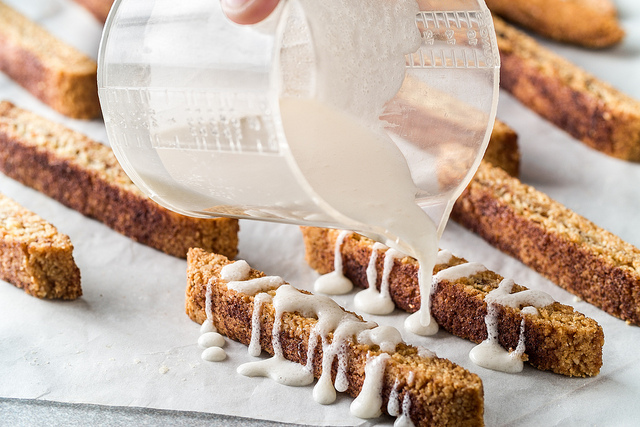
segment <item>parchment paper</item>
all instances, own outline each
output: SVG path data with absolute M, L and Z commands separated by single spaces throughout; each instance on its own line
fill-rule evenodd
M 350 398 L 341 396 L 334 405 L 322 406 L 312 401 L 311 387 L 295 388 L 278 385 L 269 380 L 246 378 L 236 373 L 236 366 L 252 359 L 244 346 L 227 340 L 228 359 L 220 363 L 201 362 L 197 340 L 200 329 L 184 314 L 185 262 L 139 244 L 0 174 L 0 191 L 52 222 L 72 239 L 75 259 L 82 272 L 83 298 L 73 302 L 41 301 L 8 284 L 0 282 L 0 397 L 9 397 L 207 412 L 309 424 L 354 425 L 367 423 L 349 415 Z M 478 261 L 525 286 L 546 291 L 562 303 L 569 304 L 601 324 L 605 332 L 604 367 L 596 378 L 568 378 L 525 366 L 523 373 L 513 375 L 494 372 L 475 366 L 467 356 L 473 344 L 441 331 L 436 337 L 421 338 L 402 331 L 406 341 L 425 346 L 478 374 L 483 380 L 485 396 L 485 421 L 487 425 L 634 425 L 640 418 L 640 329 L 614 318 L 563 291 L 517 261 L 502 254 L 453 222 L 448 225 L 440 246 L 472 261 Z M 523 160 L 522 179 L 636 246 L 640 246 L 640 165 L 613 159 L 585 147 L 502 93 L 498 115 L 519 133 Z M 297 287 L 310 289 L 315 275 L 304 262 L 298 227 L 242 221 L 239 257 L 270 274 L 280 275 Z M 543 43 L 636 98 L 640 98 L 640 4 L 632 0 L 616 1 L 627 36 L 623 44 L 610 50 L 590 51 L 547 42 Z M 87 12 L 69 0 L 10 0 L 10 4 L 41 23 L 59 37 L 96 57 L 101 27 Z M 83 122 L 61 117 L 0 73 L 0 97 L 83 132 L 106 144 L 105 129 L 100 121 Z M 366 318 L 401 328 L 406 314 L 398 311 L 391 316 Z M 338 299 L 347 309 L 352 309 L 352 294 Z M 392 423 L 391 419 L 382 418 L 372 423 Z

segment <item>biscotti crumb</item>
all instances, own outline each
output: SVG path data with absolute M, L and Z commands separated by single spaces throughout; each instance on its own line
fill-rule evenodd
M 452 212 L 452 219 L 475 232 L 497 248 L 521 261 L 566 290 L 612 315 L 640 326 L 640 250 L 553 200 L 546 195 L 510 176 L 500 169 L 483 162 L 472 181 L 456 203 Z
M 495 16 L 494 21 L 501 60 L 501 87 L 509 91 L 523 104 L 585 144 L 608 155 L 622 159 L 640 162 L 640 102 L 624 94 L 549 50 L 541 46 L 532 38 Z
M 110 148 L 66 127 L 43 118 L 5 101 L 0 103 L 0 170 L 8 176 L 49 196 L 84 215 L 98 220 L 125 236 L 174 256 L 185 258 L 189 247 L 199 247 L 233 257 L 237 254 L 238 234 L 239 227 L 237 219 L 223 218 L 204 219 L 184 216 L 165 209 L 144 195 L 127 176 Z
M 43 28 L 28 19 L 0 1 L 0 70 L 26 89 L 43 102 L 62 114 L 79 119 L 90 119 L 100 116 L 100 108 L 97 87 L 97 66 L 96 62 L 76 49 L 55 38 Z
M 38 298 L 59 299 L 75 299 L 81 296 L 80 271 L 73 258 L 73 247 L 68 236 L 61 233 L 51 224 L 0 193 L 0 278 L 22 289 L 27 293 Z

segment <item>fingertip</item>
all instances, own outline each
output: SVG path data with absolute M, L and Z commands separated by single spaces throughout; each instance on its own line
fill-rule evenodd
M 279 0 L 221 0 L 222 9 L 229 19 L 237 23 L 246 25 L 258 23 L 271 14 L 278 4 Z

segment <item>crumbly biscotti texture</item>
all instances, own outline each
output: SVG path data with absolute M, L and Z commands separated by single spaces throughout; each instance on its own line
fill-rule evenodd
M 625 34 L 618 21 L 616 6 L 609 0 L 486 0 L 487 5 L 493 13 L 497 14 L 510 21 L 546 37 L 559 41 L 592 48 L 601 48 L 615 45 L 623 39 Z
M 520 167 L 520 152 L 518 144 L 518 137 L 516 132 L 503 122 L 496 120 L 494 125 L 488 145 L 484 155 L 483 160 L 488 162 L 495 166 L 500 167 L 512 176 L 518 176 Z
M 417 348 L 402 343 L 397 346 L 386 367 L 382 389 L 383 411 L 386 407 L 396 379 L 400 382 L 399 392 L 400 398 L 409 393 L 411 401 L 410 418 L 416 426 L 483 426 L 483 388 L 480 378 L 446 359 L 419 356 Z M 250 343 L 253 306 L 253 297 L 228 289 L 225 281 L 220 278 L 220 270 L 230 261 L 224 257 L 198 249 L 190 249 L 188 257 L 186 303 L 186 311 L 190 318 L 199 324 L 206 320 L 205 305 L 207 283 L 212 279 L 212 320 L 219 332 L 246 345 Z M 279 336 L 285 358 L 301 364 L 306 364 L 309 336 L 318 319 L 304 317 L 297 313 L 286 312 L 282 319 L 282 329 Z M 346 393 L 356 398 L 362 388 L 366 358 L 382 353 L 379 347 L 350 342 L 346 347 L 348 355 L 347 377 L 349 386 Z M 263 306 L 260 320 L 262 349 L 268 353 L 273 354 L 271 337 L 275 313 L 272 304 L 266 302 Z M 319 378 L 322 371 L 322 357 L 321 344 L 317 344 L 313 358 L 314 377 Z M 252 270 L 251 278 L 265 276 L 262 272 Z M 332 380 L 336 379 L 337 359 L 332 368 Z
M 90 119 L 100 116 L 100 108 L 97 87 L 97 66 L 96 62 L 76 49 L 55 38 L 43 28 L 31 21 L 0 1 L 0 69 L 11 78 L 53 109 L 69 117 L 81 119 Z
M 22 289 L 27 293 L 38 298 L 74 300 L 82 295 L 80 279 L 80 271 L 73 258 L 73 246 L 68 236 L 61 233 L 52 225 L 34 213 L 24 208 L 10 198 L 0 194 L 0 278 Z
M 524 334 L 525 356 L 529 363 L 536 368 L 570 376 L 593 376 L 598 374 L 602 364 L 602 348 L 604 341 L 603 329 L 593 320 L 576 311 L 572 307 L 556 303 L 538 309 L 539 315 L 523 314 L 520 309 L 501 306 L 497 307 L 498 338 L 501 346 L 508 350 L 516 349 L 520 335 L 520 327 L 523 317 L 525 322 Z M 498 287 L 503 277 L 489 270 L 453 281 L 441 280 L 431 295 L 431 314 L 442 328 L 457 336 L 479 343 L 487 338 L 487 328 L 484 320 L 487 314 L 487 303 L 483 300 L 489 292 Z M 408 312 L 416 312 L 420 307 L 420 296 L 417 276 L 419 265 L 413 257 L 396 258 L 389 276 L 389 293 L 396 306 Z M 335 242 L 340 231 L 320 228 L 301 227 L 305 244 L 305 257 L 309 265 L 322 275 L 334 270 Z M 341 249 L 344 275 L 358 287 L 367 288 L 368 284 L 366 271 L 375 242 L 356 234 L 352 234 L 345 239 Z M 468 261 L 454 256 L 448 263 L 436 265 L 433 273 Z M 380 287 L 385 256 L 379 256 L 376 261 L 377 277 L 376 289 Z M 526 290 L 523 286 L 514 285 L 513 293 Z
M 452 218 L 467 228 L 477 233 L 494 246 L 524 263 L 561 287 L 614 316 L 640 326 L 640 250 L 553 200 L 543 193 L 508 175 L 498 168 L 483 163 L 474 178 L 453 208 Z
M 228 218 L 201 219 L 184 216 L 163 208 L 144 195 L 128 177 L 118 163 L 111 149 L 79 133 L 4 101 L 0 103 L 0 169 L 4 174 L 51 197 L 86 216 L 96 219 L 115 230 L 139 242 L 175 256 L 185 258 L 189 247 L 199 247 L 220 253 L 233 258 L 237 253 L 239 221 Z
M 87 9 L 96 19 L 102 23 L 104 23 L 115 0 L 75 0 L 75 2 L 81 5 Z
M 509 91 L 523 104 L 585 144 L 608 155 L 625 160 L 640 162 L 640 102 L 624 94 L 573 64 L 538 44 L 535 40 L 494 16 L 494 20 L 501 60 L 501 87 Z

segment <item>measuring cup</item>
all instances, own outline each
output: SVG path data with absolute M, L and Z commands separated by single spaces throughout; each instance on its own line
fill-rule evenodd
M 366 231 L 366 224 L 355 223 L 320 196 L 301 171 L 285 134 L 280 101 L 286 97 L 301 98 L 317 96 L 319 59 L 314 44 L 326 29 L 310 27 L 301 0 L 284 0 L 268 20 L 253 26 L 234 25 L 223 15 L 218 0 L 193 0 L 177 3 L 173 0 L 116 0 L 105 26 L 98 59 L 99 94 L 109 141 L 124 170 L 140 189 L 159 204 L 182 214 L 200 217 L 226 216 Z M 453 203 L 471 178 L 485 150 L 494 121 L 497 102 L 499 59 L 491 17 L 482 0 L 421 1 L 415 22 L 422 40 L 416 50 L 404 55 L 405 78 L 396 94 L 386 103 L 377 120 L 404 157 L 416 187 L 416 203 L 426 211 L 442 232 Z M 377 66 L 374 56 L 361 67 Z

